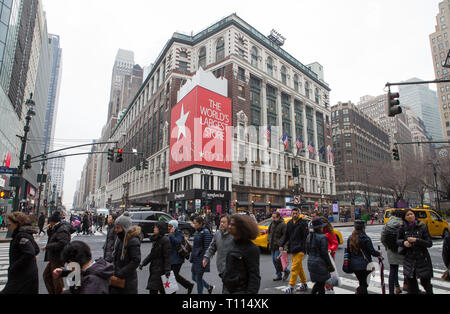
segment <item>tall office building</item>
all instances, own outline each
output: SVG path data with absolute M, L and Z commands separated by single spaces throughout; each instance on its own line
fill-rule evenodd
M 50 84 L 48 92 L 48 100 L 46 108 L 44 132 L 44 141 L 42 149 L 43 152 L 48 152 L 53 150 L 53 142 L 58 108 L 60 87 L 61 83 L 62 67 L 62 50 L 60 47 L 60 38 L 58 35 L 48 34 L 48 42 L 50 46 L 51 62 L 51 69 Z
M 400 99 L 401 104 L 409 107 L 415 114 L 419 118 L 423 121 L 426 129 L 426 133 L 435 141 L 442 141 L 443 139 L 442 125 L 437 94 L 434 90 L 429 89 L 427 85 L 406 85 L 399 87 Z M 412 78 L 404 82 L 417 82 L 423 80 L 416 78 Z M 441 85 L 440 89 L 445 89 Z
M 57 159 L 52 159 L 48 161 L 48 167 L 50 175 L 50 185 L 53 190 L 53 186 L 56 186 L 55 191 L 57 193 L 58 197 L 62 197 L 63 196 L 64 184 L 64 180 L 65 166 L 66 162 L 65 158 L 55 158 Z M 62 156 L 60 155 L 54 155 L 55 157 L 58 156 Z
M 450 79 L 450 69 L 442 66 L 446 60 L 450 48 L 449 39 L 449 32 L 447 29 L 450 24 L 450 9 L 448 1 L 442 1 L 439 5 L 439 12 L 436 17 L 435 32 L 429 35 L 430 44 L 434 70 L 436 79 Z M 442 125 L 443 136 L 444 140 L 450 140 L 450 83 L 438 84 L 438 99 Z

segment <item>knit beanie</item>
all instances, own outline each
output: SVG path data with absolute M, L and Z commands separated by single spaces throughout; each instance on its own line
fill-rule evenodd
M 57 223 L 61 221 L 62 220 L 61 213 L 59 211 L 55 211 L 51 216 L 48 221 L 51 222 L 55 222 Z
M 174 220 L 170 220 L 168 224 L 173 226 L 175 230 L 176 229 L 178 228 L 178 221 Z
M 362 220 L 356 220 L 354 224 L 354 228 L 357 230 L 363 230 L 365 227 L 365 222 Z
M 131 216 L 130 218 L 130 213 L 126 211 L 119 217 L 114 221 L 115 225 L 119 225 L 120 226 L 124 229 L 125 233 L 125 234 L 131 229 L 132 225 Z

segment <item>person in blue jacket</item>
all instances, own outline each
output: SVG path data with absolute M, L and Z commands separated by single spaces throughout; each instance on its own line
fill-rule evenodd
M 179 273 L 182 266 L 185 260 L 186 259 L 178 254 L 178 250 L 184 238 L 184 235 L 181 230 L 178 229 L 178 221 L 173 220 L 168 222 L 169 238 L 171 245 L 171 250 L 170 257 L 171 269 L 174 273 L 177 282 L 186 289 L 188 290 L 187 294 L 191 294 L 192 290 L 193 290 L 194 284 L 183 277 Z
M 203 218 L 199 216 L 193 218 L 194 227 L 196 230 L 194 237 L 193 247 L 190 258 L 192 265 L 191 272 L 192 270 L 192 278 L 197 285 L 197 294 L 203 294 L 203 287 L 207 288 L 208 293 L 211 294 L 214 288 L 214 287 L 206 282 L 203 278 L 204 272 L 210 272 L 210 262 L 203 268 L 202 261 L 203 263 L 203 258 L 212 240 L 212 235 L 210 231 L 205 226 L 205 222 Z

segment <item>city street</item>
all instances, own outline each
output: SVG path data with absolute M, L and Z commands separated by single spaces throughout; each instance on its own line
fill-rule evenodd
M 261 283 L 260 294 L 283 294 L 288 282 L 273 282 L 274 270 L 269 253 L 262 253 L 260 257 L 260 263 Z M 434 277 L 432 281 L 435 294 L 450 294 L 450 283 L 444 281 L 440 278 L 445 269 L 443 264 L 441 255 L 442 249 L 442 238 L 433 238 L 433 246 L 430 250 L 434 271 Z M 336 294 L 353 294 L 358 284 L 356 277 L 342 272 L 342 263 L 345 244 L 344 246 L 340 246 L 336 255 L 336 260 L 338 271 L 342 281 L 341 287 L 335 287 Z M 74 236 L 72 240 L 79 240 L 87 242 L 91 246 L 94 259 L 102 256 L 102 248 L 105 238 L 105 234 L 98 232 L 94 235 L 90 236 Z M 6 281 L 6 274 L 8 258 L 8 244 L 0 243 L 0 291 Z M 217 274 L 215 262 L 215 258 L 212 258 L 211 273 L 207 273 L 204 277 L 207 282 L 215 286 L 213 294 L 220 294 L 222 287 L 221 281 Z M 368 226 L 366 231 L 368 235 L 372 240 L 376 249 L 380 244 L 379 236 L 383 225 L 375 225 L 373 226 Z M 144 294 L 148 293 L 146 287 L 149 274 L 149 270 L 147 265 L 142 271 L 138 271 L 139 281 L 139 294 Z M 369 294 L 379 294 L 381 293 L 379 272 L 377 272 L 369 287 Z M 151 244 L 147 239 L 141 246 L 142 259 L 144 259 L 151 250 Z M 181 274 L 191 281 L 190 262 L 185 262 L 182 267 Z M 46 265 L 43 261 L 44 255 L 43 252 L 37 257 L 40 277 Z M 344 239 L 348 238 L 353 230 L 353 227 L 339 227 Z M 47 238 L 46 236 L 37 237 L 37 242 L 41 248 L 46 244 Z M 386 286 L 388 282 L 389 266 L 386 259 L 384 275 Z M 47 294 L 44 282 L 40 279 L 40 294 Z M 307 270 L 307 257 L 303 263 L 306 274 L 309 281 L 309 274 Z M 187 292 L 182 288 L 179 293 L 183 294 Z M 308 281 L 308 287 L 312 289 L 312 283 Z M 383 254 L 386 258 L 385 250 L 382 246 Z M 402 276 L 399 276 L 401 285 L 403 284 L 402 280 Z M 195 287 L 192 294 L 197 294 Z

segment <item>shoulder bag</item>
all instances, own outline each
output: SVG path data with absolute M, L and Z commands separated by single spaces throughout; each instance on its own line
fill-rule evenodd
M 125 279 L 121 279 L 115 276 L 111 276 L 113 277 L 110 277 L 110 286 L 118 288 L 124 289 L 125 287 L 126 280 Z

